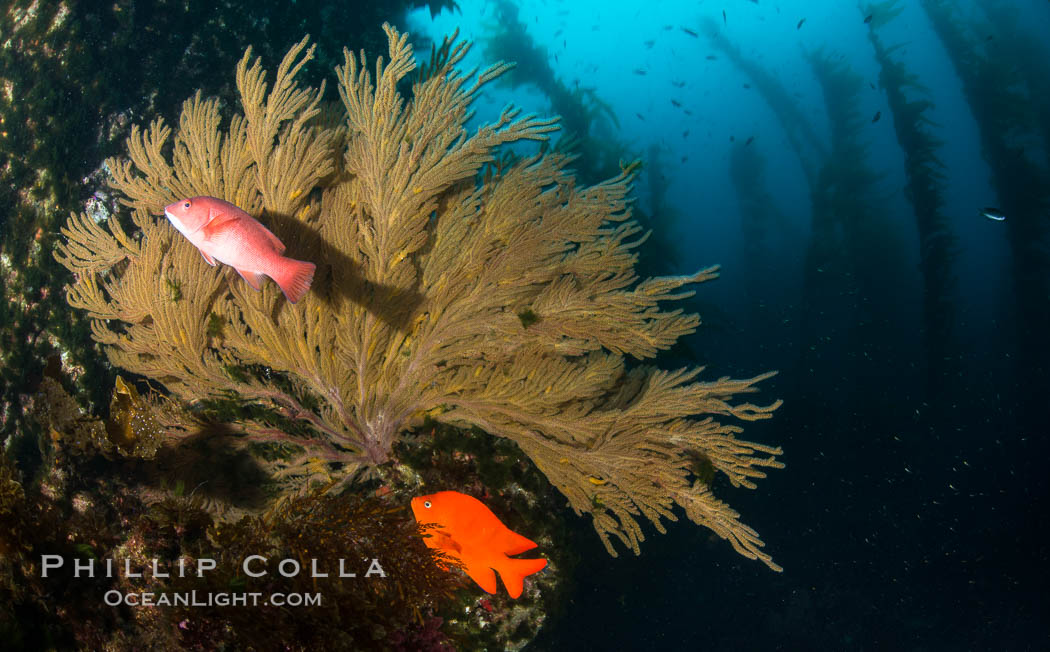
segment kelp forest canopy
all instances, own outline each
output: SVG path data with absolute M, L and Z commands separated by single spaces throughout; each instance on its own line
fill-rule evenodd
M 274 472 L 301 483 L 341 480 L 388 460 L 398 436 L 427 418 L 512 439 L 581 514 L 587 512 L 611 555 L 614 537 L 637 553 L 644 536 L 638 519 L 644 515 L 660 532 L 678 505 L 693 522 L 710 528 L 742 554 L 778 570 L 755 531 L 714 495 L 700 466 L 722 472 L 732 485 L 753 488 L 768 468 L 782 468 L 779 448 L 740 440 L 734 420 L 768 419 L 779 404 L 755 405 L 738 399 L 771 373 L 748 379 L 697 380 L 702 369 L 667 370 L 626 361 L 652 358 L 698 326 L 698 316 L 660 309 L 660 303 L 692 296 L 686 286 L 716 277 L 717 267 L 680 277 L 637 278 L 634 271 L 640 227 L 631 219 L 628 198 L 633 169 L 592 187 L 577 186 L 564 153 L 550 152 L 495 166 L 500 145 L 548 138 L 557 121 L 505 109 L 496 121 L 467 134 L 470 105 L 484 86 L 510 68 L 504 63 L 470 74 L 457 70 L 470 45 L 449 42 L 404 96 L 400 86 L 417 67 L 407 37 L 386 25 L 390 52 L 369 71 L 364 56 L 346 51 L 335 76 L 342 106 L 324 104 L 323 90 L 299 86 L 295 76 L 314 53 L 306 38 L 288 52 L 271 80 L 249 49 L 235 70 L 242 111 L 224 124 L 217 101 L 197 94 L 186 101 L 177 127 L 158 120 L 130 134 L 126 157 L 107 161 L 112 186 L 130 209 L 134 229 L 122 227 L 116 215 L 101 223 L 84 214 L 71 216 L 57 258 L 76 275 L 67 300 L 92 318 L 92 332 L 115 366 L 154 380 L 184 402 L 232 396 L 271 408 L 305 427 L 289 431 L 250 417 L 238 424 L 244 442 L 288 443 L 302 454 L 272 462 Z M 161 215 L 166 204 L 202 194 L 228 200 L 259 219 L 287 245 L 286 255 L 318 264 L 313 289 L 293 306 L 271 282 L 257 292 L 225 266 L 212 267 Z

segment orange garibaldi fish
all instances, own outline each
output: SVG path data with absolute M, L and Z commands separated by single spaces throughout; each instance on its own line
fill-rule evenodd
M 488 593 L 497 593 L 498 587 L 494 571 L 498 572 L 511 598 L 518 598 L 522 594 L 524 577 L 542 570 L 548 564 L 546 559 L 516 559 L 507 557 L 535 548 L 537 544 L 507 528 L 482 502 L 468 495 L 453 490 L 412 498 L 411 505 L 417 523 L 433 525 L 427 530 L 430 536 L 424 539 L 427 546 L 439 550 L 462 564 L 467 574 Z
M 169 221 L 198 249 L 209 264 L 214 266 L 217 261 L 232 266 L 254 289 L 259 290 L 264 276 L 269 276 L 279 285 L 288 301 L 294 304 L 310 289 L 315 269 L 315 264 L 281 256 L 286 247 L 274 234 L 253 217 L 233 204 L 214 197 L 200 196 L 177 201 L 165 207 L 164 212 Z

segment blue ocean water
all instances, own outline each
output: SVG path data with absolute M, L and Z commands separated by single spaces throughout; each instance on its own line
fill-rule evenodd
M 609 134 L 647 163 L 637 186 L 638 201 L 665 248 L 650 273 L 683 273 L 720 262 L 722 278 L 699 288 L 694 305 L 706 323 L 666 360 L 700 362 L 715 376 L 781 370 L 762 392 L 787 402 L 772 421 L 747 425 L 747 438 L 784 445 L 787 468 L 760 483 L 757 491 L 729 490 L 723 495 L 764 538 L 783 575 L 741 558 L 709 532 L 686 523 L 644 541 L 641 557 L 608 558 L 597 541 L 581 537 L 583 565 L 568 612 L 548 625 L 535 649 L 1043 649 L 1050 645 L 1047 621 L 1046 475 L 1046 349 L 1048 193 L 1047 77 L 1050 7 L 1045 2 L 973 0 L 943 4 L 972 49 L 969 69 L 950 52 L 930 15 L 940 5 L 915 0 L 871 6 L 864 3 L 729 0 L 721 2 L 600 3 L 522 2 L 517 18 L 562 84 L 592 86 L 619 119 Z M 907 185 L 909 153 L 897 138 L 895 116 L 869 29 L 914 78 L 907 99 L 931 102 L 923 115 L 938 161 L 940 226 L 921 232 Z M 826 270 L 814 254 L 814 187 L 804 168 L 866 167 L 872 177 L 857 187 L 866 215 L 850 215 L 848 201 L 832 210 L 833 230 L 848 231 L 851 219 L 868 221 L 860 241 L 841 236 Z M 458 27 L 466 38 L 484 42 L 502 20 L 499 5 L 462 1 L 462 13 L 412 14 L 409 24 L 436 38 Z M 748 246 L 746 190 L 731 175 L 734 152 L 749 147 L 764 163 L 761 247 Z M 492 92 L 479 106 L 479 121 L 508 101 L 540 113 L 551 110 L 550 99 L 532 83 Z M 1021 203 L 992 144 L 1002 139 L 1021 152 L 1033 169 L 1032 202 Z M 792 145 L 798 125 L 779 116 L 755 71 L 774 81 L 814 133 L 816 145 Z M 948 260 L 923 268 L 924 244 L 946 230 L 954 240 Z M 813 57 L 839 66 L 841 85 L 821 84 Z M 664 213 L 656 213 L 648 173 L 662 175 Z M 1019 206 L 1000 223 L 978 215 L 981 207 Z M 860 146 L 835 159 L 836 138 Z M 715 41 L 723 38 L 739 55 L 735 61 Z M 945 366 L 931 359 L 931 338 Z M 938 291 L 930 277 L 948 279 Z M 880 21 L 895 6 L 900 15 Z

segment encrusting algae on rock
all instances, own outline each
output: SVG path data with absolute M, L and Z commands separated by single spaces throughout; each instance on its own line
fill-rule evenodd
M 402 96 L 415 61 L 406 37 L 387 25 L 390 55 L 370 72 L 364 59 L 346 51 L 336 74 L 342 109 L 322 104 L 324 89 L 302 88 L 294 77 L 312 54 L 305 39 L 287 53 L 271 83 L 249 50 L 236 69 L 242 111 L 223 126 L 218 102 L 196 95 L 185 102 L 177 129 L 157 120 L 128 139 L 128 157 L 108 161 L 113 187 L 131 209 L 137 235 L 129 235 L 114 218 L 101 226 L 85 215 L 71 217 L 57 258 L 77 275 L 68 302 L 91 315 L 93 332 L 114 365 L 157 381 L 184 402 L 233 396 L 271 408 L 304 428 L 294 433 L 250 417 L 240 424 L 243 442 L 278 443 L 302 451 L 298 459 L 276 458 L 272 470 L 300 482 L 348 480 L 390 459 L 395 441 L 426 418 L 512 439 L 579 513 L 588 513 L 611 555 L 614 537 L 637 553 L 643 537 L 639 514 L 663 532 L 662 519 L 675 520 L 674 507 L 729 541 L 738 552 L 776 568 L 757 535 L 691 471 L 699 454 L 735 486 L 752 487 L 768 468 L 781 468 L 779 448 L 736 439 L 739 428 L 716 419 L 765 420 L 780 403 L 759 406 L 736 399 L 771 374 L 743 380 L 698 381 L 699 369 L 666 370 L 627 362 L 654 357 L 697 328 L 699 317 L 660 309 L 660 303 L 692 296 L 685 286 L 715 278 L 717 267 L 688 276 L 638 279 L 634 272 L 640 228 L 631 218 L 628 195 L 634 168 L 596 186 L 580 187 L 568 169 L 572 157 L 554 151 L 491 167 L 502 144 L 545 139 L 557 124 L 507 108 L 495 122 L 468 134 L 469 107 L 482 88 L 510 68 L 502 62 L 475 75 L 456 70 L 469 46 L 451 43 Z M 312 288 L 293 306 L 269 282 L 257 293 L 229 270 L 212 266 L 159 215 L 164 207 L 184 197 L 212 196 L 232 203 L 274 232 L 292 256 L 318 265 Z M 177 300 L 165 288 L 172 282 L 180 289 Z

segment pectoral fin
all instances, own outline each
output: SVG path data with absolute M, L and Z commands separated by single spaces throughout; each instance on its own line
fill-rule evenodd
M 200 253 L 209 265 L 213 266 L 217 265 L 216 264 L 215 260 L 207 253 L 200 249 Z
M 261 290 L 262 279 L 266 276 L 261 273 L 248 271 L 235 268 L 237 272 L 251 287 L 257 291 Z
M 210 211 L 210 217 L 209 221 L 202 229 L 205 240 L 209 240 L 231 223 L 241 219 L 237 214 L 225 213 L 213 208 Z
M 459 555 L 462 551 L 461 546 L 450 536 L 443 532 L 440 532 L 434 535 L 435 547 L 441 550 Z

